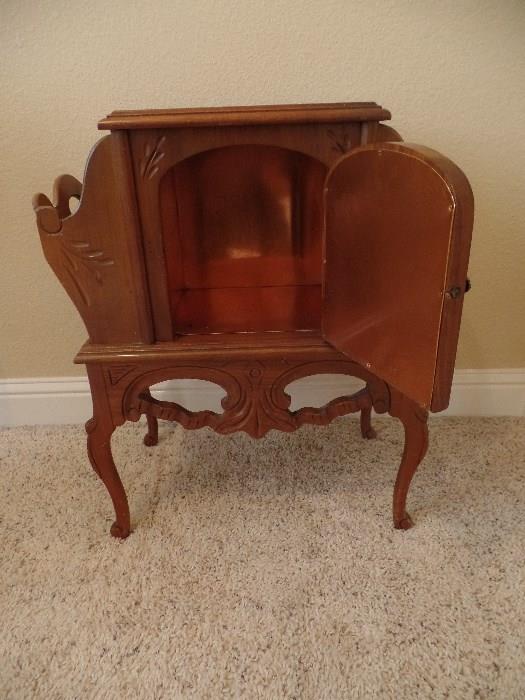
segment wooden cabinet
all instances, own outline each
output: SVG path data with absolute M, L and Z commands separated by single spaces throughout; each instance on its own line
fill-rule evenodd
M 110 452 L 110 437 L 116 426 L 145 414 L 148 420 L 147 445 L 157 443 L 157 419 L 176 420 L 188 429 L 208 426 L 223 434 L 241 430 L 260 438 L 272 428 L 291 432 L 305 423 L 326 424 L 339 415 L 360 411 L 362 435 L 372 438 L 371 409 L 398 417 L 404 424 L 406 444 L 394 491 L 394 526 L 404 529 L 412 524 L 404 506 L 410 481 L 427 448 L 427 411 L 441 411 L 448 405 L 467 273 L 473 212 L 472 194 L 466 177 L 450 160 L 430 149 L 405 143 L 385 122 L 391 114 L 373 102 L 186 110 L 114 112 L 98 124 L 112 132 L 97 143 L 90 156 L 83 185 L 69 175 L 57 178 L 53 204 L 43 195 L 35 195 L 34 206 L 45 256 L 81 314 L 90 337 L 75 359 L 88 366 L 95 416 L 87 423 L 89 457 L 113 499 L 117 518 L 111 533 L 124 538 L 130 531 L 129 506 Z M 320 373 L 345 373 L 362 378 L 367 386 L 354 395 L 341 397 L 322 408 L 290 411 L 286 386 L 297 378 Z M 170 377 L 212 380 L 226 390 L 222 413 L 191 412 L 178 405 L 153 399 L 149 387 Z M 70 197 L 80 198 L 79 210 L 71 214 Z

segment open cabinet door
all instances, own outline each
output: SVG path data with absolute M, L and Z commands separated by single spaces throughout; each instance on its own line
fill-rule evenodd
M 326 340 L 425 409 L 440 411 L 447 407 L 449 401 L 467 272 L 473 217 L 473 196 L 466 176 L 450 160 L 427 148 L 403 143 L 376 143 L 353 151 L 339 161 L 328 174 L 325 192 L 326 213 L 323 294 L 323 334 Z

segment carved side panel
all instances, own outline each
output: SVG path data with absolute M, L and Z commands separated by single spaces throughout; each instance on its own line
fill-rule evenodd
M 60 176 L 55 183 L 53 204 L 45 195 L 37 194 L 33 201 L 41 242 L 47 260 L 77 308 L 86 326 L 91 341 L 99 343 L 151 342 L 152 338 L 144 270 L 137 223 L 132 176 L 125 134 L 114 134 L 101 139 L 93 149 L 87 165 L 84 186 L 71 176 Z M 69 204 L 70 197 L 80 199 L 79 209 L 72 215 Z

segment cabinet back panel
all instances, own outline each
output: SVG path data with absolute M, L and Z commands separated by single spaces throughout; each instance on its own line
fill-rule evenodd
M 178 290 L 235 287 L 283 286 L 321 283 L 322 196 L 326 167 L 312 158 L 294 151 L 275 147 L 242 145 L 210 150 L 180 162 L 165 174 L 160 185 L 160 208 L 170 291 L 175 294 Z

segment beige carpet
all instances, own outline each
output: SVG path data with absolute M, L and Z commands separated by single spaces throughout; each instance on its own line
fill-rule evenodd
M 115 433 L 114 452 L 129 493 L 135 532 L 123 543 L 107 535 L 112 513 L 108 495 L 87 464 L 82 427 L 13 429 L 0 432 L 1 490 L 0 698 L 290 698 L 310 700 L 348 698 L 525 698 L 525 421 L 520 419 L 432 419 L 431 449 L 414 481 L 408 502 L 417 527 L 407 532 L 393 531 L 390 518 L 391 490 L 401 450 L 401 425 L 390 419 L 375 420 L 380 432 L 377 441 L 361 441 L 355 421 L 342 418 L 327 428 L 305 428 L 292 435 L 274 433 L 258 443 L 242 435 L 223 439 L 206 430 L 191 433 L 163 423 L 159 447 L 142 446 L 143 425 L 128 425 Z

